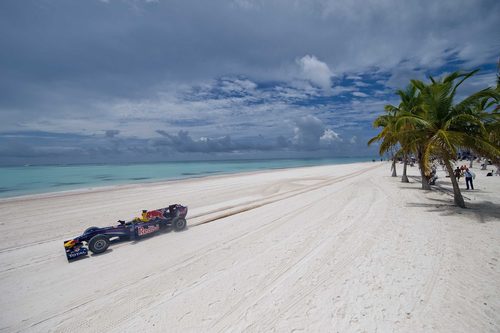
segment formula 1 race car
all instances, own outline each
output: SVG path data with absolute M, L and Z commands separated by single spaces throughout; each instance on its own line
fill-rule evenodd
M 175 204 L 168 207 L 151 211 L 143 210 L 141 217 L 128 222 L 120 220 L 118 225 L 109 227 L 91 227 L 86 229 L 83 234 L 73 239 L 64 241 L 64 245 L 68 261 L 88 254 L 88 249 L 95 254 L 101 253 L 107 250 L 112 241 L 117 240 L 133 240 L 141 238 L 148 235 L 154 234 L 162 230 L 173 229 L 178 232 L 186 228 L 186 218 L 188 207 L 177 204 Z

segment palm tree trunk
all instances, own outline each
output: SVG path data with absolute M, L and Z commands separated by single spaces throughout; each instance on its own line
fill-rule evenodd
M 423 190 L 431 190 L 431 187 L 429 183 L 429 177 L 425 175 L 424 166 L 423 155 L 420 149 L 418 152 L 418 157 L 417 155 L 418 160 L 421 177 L 421 186 Z
M 406 153 L 404 156 L 404 165 L 403 169 L 402 182 L 406 183 L 410 183 L 409 182 L 407 175 L 407 164 L 408 158 Z
M 395 156 L 393 156 L 393 160 L 391 168 L 392 170 L 392 177 L 397 177 L 396 168 L 396 160 Z
M 421 180 L 422 189 L 425 190 L 431 190 L 431 187 L 429 183 L 429 177 L 425 175 L 424 171 L 422 166 L 420 166 Z
M 458 183 L 454 174 L 454 171 L 452 166 L 448 159 L 444 160 L 445 165 L 450 177 L 451 182 L 452 182 L 454 197 L 454 202 L 458 207 L 465 208 L 465 205 L 464 200 L 459 187 Z

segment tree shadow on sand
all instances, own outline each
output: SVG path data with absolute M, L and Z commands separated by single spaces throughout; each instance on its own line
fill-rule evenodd
M 470 197 L 469 192 L 462 190 L 462 195 L 466 203 L 466 208 L 461 208 L 455 205 L 453 201 L 453 192 L 450 186 L 445 186 L 449 184 L 436 183 L 436 185 L 432 185 L 432 190 L 427 192 L 439 192 L 448 196 L 450 199 L 445 199 L 433 198 L 428 196 L 425 198 L 429 201 L 425 203 L 418 202 L 412 203 L 408 203 L 408 207 L 420 207 L 425 208 L 430 212 L 435 212 L 445 216 L 450 216 L 463 215 L 480 223 L 493 222 L 500 222 L 500 204 L 486 200 L 481 200 L 472 202 Z M 416 190 L 416 187 L 402 186 L 401 188 L 405 189 Z M 420 183 L 420 177 L 412 177 L 415 181 Z M 482 192 L 486 194 L 491 192 Z
M 455 205 L 448 200 L 429 198 L 428 197 L 429 203 L 408 203 L 407 207 L 419 207 L 426 208 L 430 212 L 440 213 L 440 215 L 449 216 L 464 215 L 480 223 L 493 222 L 500 222 L 500 205 L 489 201 L 484 201 L 473 203 L 470 202 L 466 204 L 468 208 L 461 208 Z

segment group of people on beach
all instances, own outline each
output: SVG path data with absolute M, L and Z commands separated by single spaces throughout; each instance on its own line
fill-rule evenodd
M 454 170 L 454 174 L 458 182 L 462 176 L 465 177 L 466 184 L 466 188 L 467 190 L 471 189 L 473 190 L 474 189 L 473 184 L 473 178 L 475 178 L 475 174 L 465 165 L 461 165 L 463 166 L 458 167 Z

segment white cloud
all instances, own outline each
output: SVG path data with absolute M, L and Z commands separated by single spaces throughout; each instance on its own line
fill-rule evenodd
M 325 127 L 324 123 L 318 118 L 312 115 L 308 115 L 295 120 L 294 136 L 292 141 L 297 148 L 305 150 L 316 150 L 328 148 L 337 142 L 342 142 L 340 135 L 331 129 Z
M 368 87 L 371 85 L 369 84 L 364 82 L 358 81 L 354 82 L 354 84 L 358 87 Z
M 356 90 L 358 88 L 346 86 L 336 86 L 330 90 L 330 94 L 333 96 L 339 95 L 344 93 L 347 92 L 351 92 Z
M 358 75 L 349 75 L 345 77 L 347 78 L 346 79 L 358 81 L 356 80 L 362 80 L 362 77 Z
M 329 144 L 336 141 L 342 141 L 338 133 L 335 132 L 331 129 L 326 129 L 323 134 L 320 138 L 320 140 L 322 143 Z
M 369 95 L 366 94 L 362 92 L 354 91 L 356 92 L 352 92 L 352 95 L 357 96 L 355 97 L 360 97 L 365 98 L 369 96 Z
M 302 77 L 306 79 L 325 90 L 329 90 L 331 86 L 331 78 L 333 74 L 328 65 L 325 63 L 319 60 L 314 56 L 307 55 L 297 60 L 297 64 L 298 64 L 301 70 Z
M 252 93 L 255 89 L 257 86 L 257 84 L 247 79 L 242 80 L 240 79 L 234 79 L 234 80 L 229 78 L 222 81 L 222 83 L 221 90 L 227 93 Z

